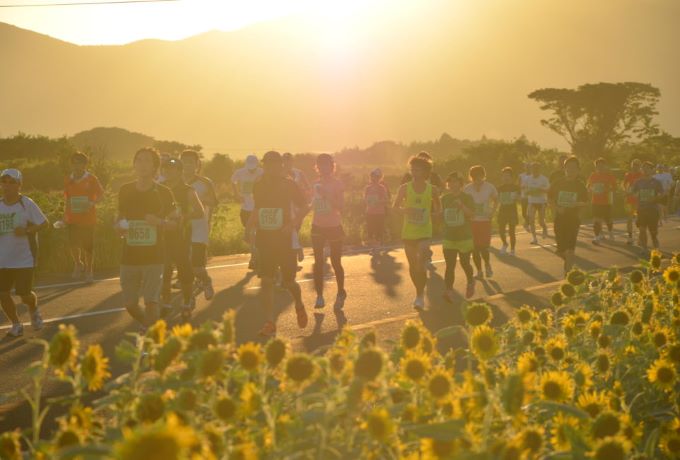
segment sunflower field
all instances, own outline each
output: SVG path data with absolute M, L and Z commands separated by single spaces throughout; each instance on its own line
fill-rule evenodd
M 234 312 L 227 313 L 221 323 L 208 323 L 196 329 L 187 324 L 170 327 L 159 321 L 144 335 L 120 342 L 115 357 L 129 364 L 130 371 L 110 381 L 108 361 L 97 344 L 81 351 L 74 327 L 64 325 L 46 346 L 43 358 L 28 369 L 33 384 L 21 391 L 33 410 L 33 426 L 23 431 L 6 432 L 0 436 L 0 458 L 172 460 L 177 459 L 398 459 L 595 459 L 599 460 L 680 458 L 679 372 L 680 368 L 680 255 L 675 255 L 667 265 L 656 251 L 640 268 L 624 275 L 615 269 L 590 275 L 575 269 L 552 299 L 552 307 L 540 311 L 523 305 L 504 326 L 491 327 L 492 311 L 484 302 L 462 305 L 465 323 L 432 333 L 417 321 L 404 324 L 400 339 L 388 352 L 378 347 L 375 332 L 358 337 L 345 328 L 332 346 L 316 354 L 294 352 L 286 341 L 276 338 L 265 344 L 235 344 Z M 39 395 L 46 378 L 70 383 L 71 394 L 50 403 L 67 407 L 57 430 L 46 438 L 39 436 L 45 412 Z M 456 334 L 467 345 L 440 353 L 437 340 Z

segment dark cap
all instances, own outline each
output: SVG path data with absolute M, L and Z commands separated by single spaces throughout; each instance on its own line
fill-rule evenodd
M 269 151 L 264 154 L 262 161 L 263 163 L 274 162 L 280 162 L 282 161 L 282 157 L 280 153 L 276 151 Z

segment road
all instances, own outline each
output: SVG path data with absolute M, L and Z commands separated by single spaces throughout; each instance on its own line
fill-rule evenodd
M 297 327 L 292 301 L 287 292 L 279 290 L 276 295 L 278 335 L 290 339 L 295 348 L 310 351 L 331 343 L 338 332 L 338 325 L 345 323 L 356 331 L 376 329 L 382 340 L 397 338 L 401 326 L 406 319 L 420 317 L 426 326 L 434 331 L 461 322 L 460 306 L 461 296 L 453 306 L 442 299 L 444 264 L 440 245 L 433 245 L 436 270 L 431 273 L 426 293 L 427 309 L 423 312 L 415 312 L 411 304 L 415 293 L 409 279 L 403 249 L 394 248 L 374 260 L 364 251 L 348 251 L 343 259 L 346 275 L 347 300 L 341 313 L 332 311 L 336 289 L 330 268 L 326 282 L 326 308 L 314 310 L 315 295 L 311 276 L 312 258 L 309 254 L 302 263 L 303 268 L 298 274 L 310 318 L 309 325 L 303 331 Z M 112 274 L 88 286 L 66 280 L 38 280 L 40 305 L 46 325 L 44 329 L 36 333 L 28 326 L 22 339 L 0 339 L 0 366 L 4 372 L 0 384 L 0 394 L 20 388 L 28 382 L 24 369 L 39 357 L 40 347 L 28 341 L 34 337 L 49 339 L 61 323 L 72 323 L 77 327 L 82 347 L 98 342 L 111 359 L 113 375 L 125 372 L 125 367 L 115 361 L 113 350 L 116 344 L 138 329 L 121 307 L 119 280 Z M 477 282 L 476 298 L 486 298 L 495 308 L 495 323 L 500 324 L 512 313 L 512 309 L 523 304 L 543 305 L 562 279 L 562 261 L 554 255 L 554 241 L 550 236 L 537 246 L 529 245 L 529 235 L 521 231 L 518 235 L 517 256 L 500 255 L 497 249 L 492 250 L 493 279 Z M 199 297 L 192 323 L 197 326 L 209 320 L 219 320 L 227 309 L 236 309 L 237 342 L 259 340 L 257 335 L 262 319 L 258 298 L 259 282 L 254 273 L 248 271 L 246 256 L 215 257 L 211 262 L 209 271 L 213 279 L 216 294 L 210 303 Z M 639 249 L 624 244 L 623 224 L 616 224 L 616 241 L 607 241 L 598 247 L 591 244 L 592 233 L 590 228 L 582 227 L 577 250 L 577 265 L 586 271 L 614 266 L 625 267 L 636 264 L 640 254 Z M 672 253 L 680 248 L 680 220 L 674 217 L 661 228 L 661 250 Z M 26 408 L 15 401 L 0 408 L 4 420 L 0 422 L 0 431 L 21 425 L 27 414 Z M 463 272 L 458 267 L 455 288 L 459 293 L 464 292 L 465 282 Z M 47 393 L 59 392 L 59 385 L 53 384 L 47 387 Z M 0 326 L 0 334 L 4 334 L 8 326 L 6 320 Z M 498 248 L 501 242 L 495 235 L 491 246 Z M 22 318 L 28 318 L 24 310 Z

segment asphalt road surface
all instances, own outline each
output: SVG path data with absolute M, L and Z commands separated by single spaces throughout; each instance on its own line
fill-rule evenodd
M 310 351 L 331 343 L 343 324 L 358 331 L 375 329 L 382 340 L 396 338 L 405 319 L 420 317 L 426 326 L 434 331 L 462 321 L 460 307 L 465 286 L 464 274 L 458 266 L 454 288 L 459 296 L 453 305 L 442 299 L 444 264 L 440 245 L 433 244 L 435 270 L 431 272 L 426 293 L 426 311 L 416 312 L 412 306 L 414 295 L 403 250 L 395 247 L 373 260 L 366 251 L 348 250 L 343 258 L 348 296 L 342 311 L 333 311 L 336 289 L 331 269 L 328 265 L 325 290 L 326 308 L 314 310 L 315 294 L 312 279 L 312 256 L 307 256 L 298 275 L 310 320 L 306 330 L 297 327 L 292 300 L 286 291 L 277 290 L 276 299 L 278 336 L 289 338 L 295 348 Z M 73 323 L 78 330 L 82 348 L 94 343 L 100 343 L 110 358 L 113 376 L 126 371 L 126 367 L 115 361 L 114 346 L 139 329 L 122 308 L 119 281 L 114 273 L 88 286 L 65 279 L 39 279 L 37 292 L 46 327 L 35 333 L 27 324 L 24 337 L 17 339 L 4 338 L 0 340 L 0 365 L 3 377 L 0 381 L 0 394 L 23 387 L 29 381 L 24 371 L 40 354 L 40 347 L 28 341 L 34 337 L 49 339 L 61 323 Z M 495 235 L 492 241 L 493 278 L 476 283 L 476 298 L 485 298 L 495 309 L 495 323 L 502 323 L 520 304 L 543 305 L 562 279 L 562 261 L 554 253 L 554 240 L 551 235 L 536 246 L 529 245 L 529 234 L 519 231 L 516 256 L 499 255 L 500 240 Z M 237 342 L 260 341 L 257 333 L 262 323 L 262 311 L 258 302 L 259 280 L 247 267 L 247 256 L 212 258 L 209 269 L 216 293 L 209 303 L 200 296 L 191 322 L 196 326 L 208 320 L 219 320 L 227 309 L 236 309 Z M 616 239 L 596 246 L 591 243 L 592 233 L 590 227 L 582 226 L 577 249 L 577 265 L 586 271 L 614 266 L 625 267 L 635 265 L 641 254 L 639 248 L 625 245 L 624 224 L 616 224 Z M 15 399 L 0 405 L 0 431 L 24 425 L 28 419 L 28 408 Z M 680 219 L 674 218 L 667 221 L 660 231 L 661 250 L 670 253 L 680 249 Z M 51 384 L 45 389 L 48 394 L 59 394 L 59 385 Z M 0 334 L 4 335 L 8 325 L 5 319 L 0 325 Z M 444 340 L 440 347 L 453 346 Z M 22 308 L 22 319 L 29 320 Z

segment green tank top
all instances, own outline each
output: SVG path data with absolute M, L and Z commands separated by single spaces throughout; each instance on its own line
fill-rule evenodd
M 419 239 L 427 239 L 432 237 L 432 221 L 431 217 L 432 205 L 432 185 L 427 181 L 425 190 L 421 193 L 416 193 L 412 182 L 408 182 L 406 187 L 406 206 L 402 229 L 402 239 L 410 240 Z

